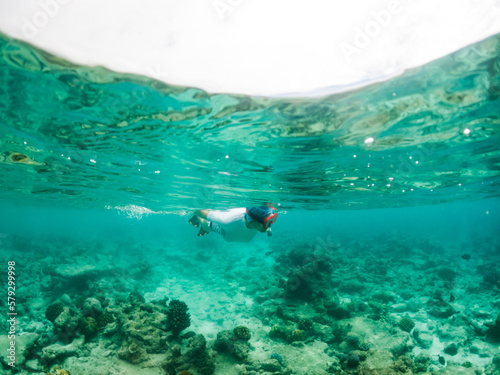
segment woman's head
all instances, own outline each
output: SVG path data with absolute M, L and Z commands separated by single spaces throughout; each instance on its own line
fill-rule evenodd
M 246 208 L 247 219 L 252 225 L 256 229 L 262 232 L 264 232 L 271 227 L 272 223 L 273 225 L 277 218 L 277 211 L 274 207 L 264 206 L 259 206 L 257 207 L 252 207 Z

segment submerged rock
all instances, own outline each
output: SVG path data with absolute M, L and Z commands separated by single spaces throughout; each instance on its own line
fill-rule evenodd
M 215 362 L 213 358 L 212 351 L 207 348 L 206 344 L 206 340 L 204 336 L 199 334 L 189 339 L 189 349 L 183 356 L 181 353 L 181 349 L 179 345 L 175 345 L 171 347 L 167 360 L 164 366 L 167 375 L 190 374 L 211 375 L 215 372 Z
M 383 374 L 387 372 L 391 367 L 393 363 L 393 357 L 390 352 L 383 350 L 378 350 L 370 353 L 367 357 L 362 366 L 363 371 L 370 374 Z
M 80 336 L 80 337 L 72 341 L 72 343 L 67 345 L 54 344 L 46 347 L 42 349 L 42 353 L 41 357 L 42 361 L 46 363 L 50 363 L 56 360 L 56 359 L 60 360 L 67 357 L 71 356 L 76 355 L 80 348 L 84 343 L 85 339 L 84 336 Z
M 206 346 L 206 340 L 204 336 L 199 334 L 191 338 L 189 343 L 190 349 L 186 354 L 186 357 L 191 364 L 195 367 L 200 374 L 205 375 L 212 375 L 215 370 L 215 363 L 213 359 Z
M 397 297 L 394 293 L 386 291 L 376 291 L 372 296 L 373 299 L 383 302 L 383 303 L 394 302 L 396 301 Z
M 280 371 L 282 366 L 275 360 L 269 360 L 260 363 L 260 369 L 267 372 L 276 373 Z
M 102 273 L 106 271 L 110 271 L 110 268 L 104 268 L 95 266 L 97 265 L 83 264 L 65 264 L 54 267 L 53 274 L 62 278 L 78 278 L 82 277 L 91 278 L 96 276 L 100 273 Z
M 82 309 L 82 314 L 85 316 L 93 317 L 94 318 L 102 314 L 103 310 L 101 304 L 101 302 L 95 298 L 88 298 L 84 301 Z
M 458 352 L 458 346 L 454 343 L 451 344 L 444 348 L 444 353 L 445 353 L 451 356 L 455 356 Z
M 434 338 L 431 334 L 424 332 L 420 332 L 419 330 L 415 329 L 413 332 L 413 336 L 418 346 L 422 348 L 423 349 L 429 349 L 432 345 Z
M 437 306 L 433 308 L 429 309 L 428 313 L 432 316 L 443 319 L 447 318 L 451 316 L 456 313 L 452 306 L 448 305 L 449 306 Z
M 54 326 L 54 332 L 63 340 L 67 342 L 71 341 L 77 334 L 79 327 L 79 316 L 72 310 L 68 307 L 64 307 L 64 309 L 53 322 Z
M 229 354 L 241 363 L 245 362 L 249 356 L 250 347 L 247 341 L 239 340 L 231 330 L 225 330 L 221 331 L 217 334 L 217 338 L 214 343 L 214 349 L 222 353 L 227 353 Z
M 31 359 L 33 360 L 29 360 L 23 365 L 31 372 L 42 372 L 43 370 L 43 368 L 41 364 L 38 359 Z
M 500 314 L 499 314 L 495 322 L 491 324 L 488 324 L 489 328 L 487 332 L 487 335 L 489 339 L 495 342 L 500 342 Z

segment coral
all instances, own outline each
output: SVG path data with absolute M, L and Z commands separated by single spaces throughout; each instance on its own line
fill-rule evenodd
M 133 364 L 137 364 L 145 361 L 149 359 L 149 358 L 145 349 L 141 348 L 138 344 L 134 342 L 130 343 L 129 342 L 125 342 L 122 347 L 118 354 L 119 358 L 123 359 Z
M 222 353 L 228 353 L 241 363 L 243 363 L 247 360 L 250 348 L 248 341 L 244 341 L 240 340 L 235 337 L 233 331 L 225 330 L 218 333 L 215 341 L 213 345 L 215 350 Z
M 396 301 L 396 297 L 393 293 L 385 291 L 376 291 L 372 296 L 373 299 L 380 301 L 384 303 L 392 302 Z
M 87 298 L 84 296 L 80 296 L 82 295 L 78 296 L 74 299 L 74 303 L 75 305 L 78 309 L 82 309 L 84 303 Z
M 274 354 L 271 354 L 270 358 L 272 359 L 276 359 L 282 366 L 283 362 L 283 359 L 281 355 L 277 353 L 272 353 Z
M 303 341 L 306 336 L 304 331 L 299 329 L 295 329 L 292 327 L 283 327 L 279 325 L 274 325 L 271 329 L 269 336 L 272 339 L 276 339 L 283 340 L 289 343 L 296 341 Z
M 86 338 L 87 339 L 92 338 L 96 333 L 97 335 L 98 329 L 99 327 L 97 322 L 94 318 L 90 317 L 80 317 L 78 323 L 79 328 Z
M 193 375 L 192 373 L 186 370 L 184 370 L 180 372 L 179 375 Z
M 379 320 L 388 313 L 387 305 L 371 300 L 368 303 L 373 313 L 374 314 L 370 316 L 375 320 Z
M 188 359 L 194 366 L 199 374 L 204 375 L 212 375 L 215 371 L 215 364 L 214 360 L 209 353 L 206 347 L 206 340 L 204 336 L 199 334 L 191 338 L 189 345 L 191 349 L 185 354 Z
M 63 369 L 61 369 L 57 367 L 55 368 L 55 372 L 54 374 L 50 373 L 49 375 L 69 375 L 71 374 L 67 371 Z
M 279 325 L 273 325 L 269 333 L 270 338 L 273 339 L 282 339 L 286 338 L 286 333 L 284 329 Z
M 366 343 L 361 342 L 361 343 L 358 344 L 358 350 L 362 351 L 366 351 L 370 350 L 370 345 Z
M 394 357 L 398 358 L 403 355 L 405 355 L 410 352 L 413 348 L 414 346 L 412 342 L 408 337 L 406 340 L 399 343 L 392 347 L 390 350 Z
M 362 342 L 360 338 L 356 335 L 351 333 L 348 333 L 345 341 L 346 341 L 349 346 L 354 350 L 368 351 L 370 347 L 368 344 Z
M 341 374 L 343 371 L 341 367 L 340 361 L 337 357 L 333 357 L 332 360 L 334 362 L 329 363 L 326 372 L 330 374 Z
M 281 367 L 280 363 L 276 363 L 276 361 L 265 361 L 267 362 L 262 362 L 260 365 L 260 370 L 266 372 L 272 373 L 276 373 L 281 374 L 280 369 L 281 371 Z
M 419 354 L 414 360 L 415 370 L 415 372 L 427 372 L 428 367 L 431 363 L 431 359 L 427 356 L 423 354 Z
M 413 374 L 414 372 L 415 366 L 412 360 L 407 356 L 403 355 L 398 358 L 398 360 L 393 363 L 391 367 L 396 371 L 396 374 Z
M 334 335 L 335 339 L 334 341 L 339 343 L 342 342 L 352 327 L 351 325 L 344 323 L 334 323 L 332 327 L 332 334 Z
M 53 322 L 54 326 L 54 332 L 58 335 L 59 339 L 67 343 L 71 342 L 71 340 L 77 336 L 79 325 L 79 316 L 77 315 L 75 310 L 64 306 L 63 311 L 62 311 Z
M 138 292 L 136 291 L 132 291 L 129 295 L 126 300 L 126 302 L 123 306 L 123 311 L 127 314 L 131 313 L 134 309 L 141 308 L 145 304 L 145 300 L 143 296 Z
M 324 308 L 326 309 L 327 315 L 335 319 L 336 320 L 338 320 L 351 317 L 350 316 L 350 311 L 342 305 L 337 301 L 336 300 L 332 300 L 324 303 Z
M 345 341 L 349 344 L 352 348 L 357 349 L 361 341 L 359 337 L 352 333 L 349 333 L 347 336 Z
M 312 320 L 304 318 L 300 318 L 298 322 L 298 328 L 303 331 L 311 331 L 313 328 L 313 324 Z
M 287 306 L 278 305 L 276 309 L 276 316 L 286 321 L 289 320 L 293 320 L 293 313 L 287 307 Z
M 296 329 L 292 331 L 287 335 L 287 341 L 291 343 L 291 342 L 298 341 L 303 341 L 305 338 L 305 333 L 304 331 L 299 329 Z
M 95 298 L 87 298 L 84 302 L 82 308 L 82 314 L 85 316 L 89 316 L 94 318 L 101 314 L 102 314 L 103 310 L 101 304 L 101 302 Z
M 145 299 L 140 293 L 136 291 L 132 291 L 129 295 L 127 301 L 129 303 L 133 305 L 139 305 L 145 303 Z
M 176 375 L 184 374 L 189 375 L 193 369 L 194 373 L 200 375 L 212 375 L 215 371 L 215 362 L 211 354 L 206 345 L 206 340 L 204 336 L 200 334 L 198 334 L 189 339 L 189 345 L 190 349 L 183 356 L 181 353 L 181 349 L 179 345 L 172 346 L 170 352 L 170 357 L 165 364 L 165 367 L 167 375 Z M 227 332 L 233 333 L 230 331 L 224 331 Z
M 179 300 L 172 300 L 169 304 L 167 316 L 167 325 L 168 325 L 167 329 L 172 331 L 173 335 L 177 337 L 181 331 L 189 327 L 191 323 L 187 305 L 183 302 Z
M 347 367 L 353 368 L 358 366 L 360 362 L 360 357 L 356 354 L 351 354 L 347 357 L 346 362 Z
M 251 337 L 251 333 L 249 329 L 245 326 L 239 326 L 235 328 L 234 328 L 233 332 L 236 337 L 242 340 L 248 341 Z
M 278 263 L 277 269 L 283 276 L 278 285 L 285 290 L 285 295 L 291 298 L 309 301 L 325 293 L 325 285 L 331 285 L 326 281 L 330 279 L 331 269 L 331 264 L 327 261 L 327 257 L 319 254 L 315 247 L 306 245 L 306 246 L 301 245 L 283 254 L 276 259 Z
M 163 353 L 167 347 L 167 340 L 169 335 L 164 331 L 167 324 L 166 312 L 164 307 L 151 304 L 143 304 L 139 303 L 135 305 L 128 303 L 124 303 L 124 308 L 122 313 L 117 315 L 118 322 L 120 323 L 120 333 L 129 340 L 137 343 L 150 354 Z M 125 313 L 125 307 L 127 312 L 129 313 Z M 148 308 L 144 308 L 146 305 Z
M 454 343 L 451 344 L 444 348 L 444 353 L 449 354 L 447 355 L 453 356 L 457 354 L 458 352 L 458 346 Z
M 411 319 L 407 317 L 403 317 L 398 323 L 398 325 L 403 331 L 410 332 L 415 326 L 415 322 Z
M 96 320 L 99 328 L 103 328 L 110 323 L 114 322 L 115 320 L 115 319 L 112 313 L 107 312 L 102 314 L 96 319 Z
M 63 312 L 64 308 L 63 304 L 61 303 L 55 303 L 48 306 L 45 312 L 45 316 L 49 321 L 54 322 L 57 317 Z

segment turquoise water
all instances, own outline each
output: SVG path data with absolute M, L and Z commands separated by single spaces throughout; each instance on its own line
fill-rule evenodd
M 322 98 L 283 99 L 207 93 L 199 89 L 173 86 L 144 77 L 112 72 L 103 68 L 78 66 L 0 34 L 0 259 L 16 262 L 19 347 L 18 372 L 56 373 L 55 365 L 69 370 L 71 374 L 114 373 L 147 374 L 257 374 L 323 374 L 332 373 L 409 374 L 500 374 L 500 359 L 497 355 L 500 301 L 500 35 L 492 37 L 385 82 Z M 273 203 L 279 214 L 272 236 L 258 235 L 248 244 L 228 244 L 214 234 L 201 238 L 187 221 L 193 209 L 240 207 Z M 169 310 L 164 298 L 184 300 L 192 315 L 189 330 L 206 338 L 206 349 L 190 351 L 195 346 L 189 336 L 174 337 L 169 329 Z M 105 312 L 114 316 L 115 321 L 90 334 L 81 319 L 100 318 Z M 233 328 L 244 325 L 253 332 L 249 344 L 230 336 Z M 47 306 L 60 302 L 66 310 L 54 322 L 47 318 Z M 97 299 L 104 310 L 89 316 L 82 304 L 87 299 Z M 51 357 L 48 346 L 75 345 L 80 349 Z M 410 333 L 401 328 L 401 318 L 411 318 L 416 325 Z M 12 371 L 0 353 L 1 372 Z M 279 353 L 285 360 L 280 363 L 272 353 Z M 7 341 L 0 337 L 0 351 Z M 176 344 L 183 352 L 176 357 Z
M 28 199 L 35 204 L 62 204 L 76 207 L 97 208 L 136 205 L 155 211 L 177 212 L 202 206 L 220 208 L 230 206 L 253 205 L 268 201 L 287 209 L 359 209 L 432 204 L 463 199 L 482 199 L 499 195 L 499 37 L 495 36 L 391 80 L 355 91 L 318 99 L 273 99 L 220 94 L 210 95 L 198 89 L 171 86 L 142 77 L 114 73 L 101 68 L 78 67 L 6 37 L 1 38 L 1 133 L 2 193 L 7 200 Z M 373 144 L 364 142 L 373 137 Z

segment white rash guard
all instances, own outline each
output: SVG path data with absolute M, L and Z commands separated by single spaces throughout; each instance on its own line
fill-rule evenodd
M 246 227 L 245 220 L 246 207 L 238 208 L 223 210 L 213 210 L 208 213 L 207 218 L 210 222 L 210 226 L 213 231 L 220 234 L 227 242 L 248 242 L 254 237 L 257 231 Z

